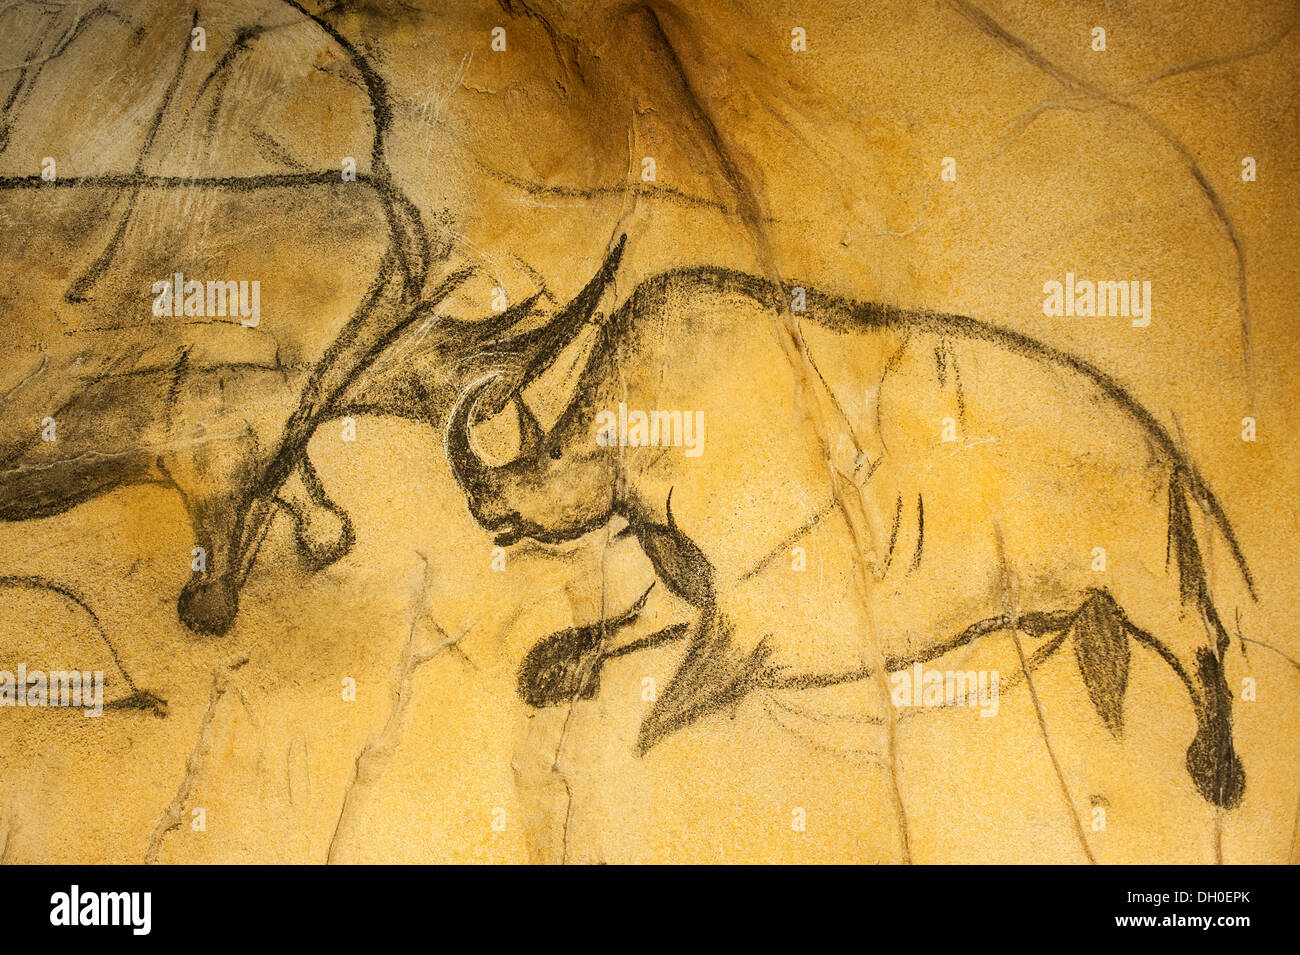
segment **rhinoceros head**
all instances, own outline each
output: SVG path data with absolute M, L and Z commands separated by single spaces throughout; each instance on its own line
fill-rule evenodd
M 616 457 L 596 445 L 590 426 L 590 409 L 608 361 L 599 359 L 609 336 L 609 328 L 591 323 L 597 305 L 616 274 L 626 237 L 619 239 L 595 276 L 556 318 L 537 330 L 519 335 L 496 353 L 497 366 L 482 372 L 460 393 L 447 422 L 446 447 L 452 471 L 466 494 L 471 514 L 504 546 L 526 537 L 549 543 L 574 538 L 607 521 L 614 502 Z M 544 375 L 550 380 L 558 359 L 565 354 L 577 354 L 576 382 L 550 428 L 544 430 L 525 397 L 526 389 Z M 494 433 L 518 434 L 517 448 L 493 460 L 483 449 L 484 440 Z

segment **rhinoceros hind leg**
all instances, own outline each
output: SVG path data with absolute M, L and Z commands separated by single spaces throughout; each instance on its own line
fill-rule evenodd
M 1130 658 L 1130 626 L 1123 613 L 1106 590 L 1093 590 L 1071 619 L 1068 632 L 1071 638 L 1081 675 L 1094 708 L 1113 738 L 1120 739 L 1123 734 L 1123 705 L 1128 681 Z
M 1105 654 L 1095 644 L 1089 651 L 1076 646 L 1090 694 L 1098 683 L 1114 686 L 1121 695 L 1127 650 L 1120 648 L 1120 633 L 1156 651 L 1185 684 L 1196 718 L 1197 731 L 1186 753 L 1186 768 L 1195 789 L 1208 803 L 1228 810 L 1240 804 L 1245 788 L 1245 772 L 1233 744 L 1232 697 L 1221 658 L 1212 646 L 1223 647 L 1222 625 L 1207 597 L 1197 609 L 1180 607 L 1175 594 L 1169 594 L 1170 609 L 1160 619 L 1150 618 L 1151 628 L 1135 625 L 1115 601 L 1093 595 L 1076 616 L 1073 626 L 1077 632 L 1080 619 L 1086 623 L 1094 644 L 1105 643 L 1096 634 L 1101 630 L 1115 633 Z M 1100 704 L 1095 693 L 1093 699 L 1108 727 L 1119 726 L 1118 700 L 1108 705 L 1104 696 Z M 1089 680 L 1086 664 L 1089 656 L 1094 669 L 1104 670 L 1104 679 Z M 1104 616 L 1111 618 L 1107 627 L 1097 623 Z M 1113 707 L 1114 717 L 1107 720 L 1108 706 Z
M 320 569 L 337 561 L 347 554 L 356 542 L 354 528 L 348 513 L 328 497 L 309 459 L 304 454 L 295 470 L 278 492 L 277 498 L 289 510 L 294 522 L 296 539 L 302 555 L 314 569 Z

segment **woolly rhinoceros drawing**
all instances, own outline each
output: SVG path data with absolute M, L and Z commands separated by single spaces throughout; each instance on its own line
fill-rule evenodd
M 873 672 L 863 643 L 875 639 L 888 672 L 901 671 L 998 630 L 1044 640 L 1030 662 L 1071 641 L 1091 700 L 1110 733 L 1121 734 L 1131 642 L 1157 652 L 1184 685 L 1196 716 L 1185 764 L 1198 793 L 1216 806 L 1233 807 L 1242 799 L 1245 775 L 1231 738 L 1231 698 L 1222 667 L 1229 636 L 1207 582 L 1207 538 L 1219 536 L 1253 596 L 1253 582 L 1224 512 L 1202 477 L 1154 417 L 1099 368 L 1016 334 L 971 319 L 856 302 L 799 289 L 801 311 L 791 312 L 791 291 L 741 272 L 701 267 L 672 270 L 643 282 L 609 315 L 556 328 L 555 349 L 528 365 L 481 375 L 463 394 L 448 422 L 446 449 L 473 516 L 502 543 L 570 540 L 621 516 L 665 587 L 698 611 L 681 664 L 640 725 L 639 751 L 760 686 L 816 686 Z M 838 520 L 831 471 L 839 472 L 875 519 L 874 541 L 840 553 L 868 570 L 833 608 L 840 628 L 811 634 L 792 596 L 788 620 L 762 619 L 740 627 L 759 575 L 818 525 Z M 807 418 L 809 388 L 829 396 L 836 434 L 812 435 Z M 544 425 L 543 375 L 572 386 L 572 397 Z M 562 641 L 541 651 L 550 684 L 581 688 L 560 678 Z M 793 363 L 780 338 L 794 327 L 807 364 Z M 810 671 L 797 660 L 830 659 L 833 642 L 846 645 L 835 666 Z M 664 432 L 696 421 L 693 450 Z M 799 640 L 812 647 L 811 655 L 787 652 Z M 601 272 L 608 279 L 622 243 Z

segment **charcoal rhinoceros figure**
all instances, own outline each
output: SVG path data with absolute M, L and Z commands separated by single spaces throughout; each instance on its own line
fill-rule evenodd
M 1009 331 L 967 317 L 863 303 L 722 268 L 678 268 L 645 280 L 608 311 L 588 307 L 555 337 L 551 353 L 515 373 L 484 372 L 465 389 L 447 425 L 446 450 L 472 514 L 502 544 L 572 540 L 620 517 L 638 540 L 664 586 L 698 612 L 681 665 L 640 724 L 639 751 L 762 686 L 819 687 L 845 675 L 798 671 L 762 622 L 739 629 L 760 571 L 836 513 L 832 470 L 879 520 L 880 532 L 841 551 L 867 567 L 866 583 L 833 610 L 852 624 L 822 632 L 816 619 L 767 622 L 816 652 L 835 644 L 870 673 L 869 639 L 892 674 L 991 633 L 1013 631 L 1073 644 L 1090 698 L 1108 731 L 1121 735 L 1131 643 L 1153 648 L 1184 684 L 1197 719 L 1185 760 L 1190 779 L 1207 802 L 1230 808 L 1241 800 L 1246 776 L 1233 746 L 1230 693 L 1223 670 L 1229 636 L 1206 573 L 1208 539 L 1217 537 L 1253 597 L 1253 581 L 1224 510 L 1201 474 L 1164 428 L 1118 381 L 1090 363 Z M 545 653 L 545 686 L 524 687 L 530 699 L 566 684 L 554 640 Z M 807 395 L 820 389 L 836 412 L 827 435 L 811 428 Z M 544 400 L 546 380 L 570 384 L 567 398 Z M 795 328 L 800 360 L 791 361 L 784 336 Z M 1105 550 L 1109 566 L 1099 574 L 1097 549 Z M 776 576 L 772 587 L 789 589 L 791 577 Z M 592 686 L 587 678 L 569 681 L 577 692 Z

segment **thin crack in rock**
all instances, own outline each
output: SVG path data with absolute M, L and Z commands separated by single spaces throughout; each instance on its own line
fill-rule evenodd
M 860 557 L 854 563 L 865 623 L 867 655 L 886 714 L 889 790 L 900 846 L 901 861 L 911 862 L 910 834 L 899 769 L 896 714 L 891 699 L 884 659 L 870 601 L 872 572 L 866 568 L 877 566 L 875 542 L 880 539 L 883 520 L 850 476 L 842 475 L 834 461 L 829 439 L 831 421 L 839 418 L 861 459 L 862 446 L 854 428 L 815 362 L 799 327 L 788 307 L 779 309 L 780 323 L 777 338 L 803 393 L 810 399 L 809 418 L 823 457 L 828 461 L 828 476 L 835 505 L 843 516 L 854 552 Z M 648 18 L 651 36 L 663 50 L 672 76 L 691 116 L 704 132 L 705 145 L 713 152 L 722 180 L 737 199 L 736 213 L 752 238 L 762 268 L 777 289 L 783 286 L 758 196 L 734 158 L 719 128 L 697 92 L 654 6 L 644 5 L 638 11 Z
M 560 865 L 568 864 L 570 845 L 570 832 L 575 803 L 572 785 L 561 766 L 562 754 L 575 713 L 580 691 L 576 690 L 566 704 L 566 712 L 558 737 L 550 769 L 551 774 L 558 778 L 565 791 L 565 808 L 561 836 L 561 852 Z M 595 651 L 583 665 L 585 670 L 575 682 L 577 688 L 587 684 L 593 669 L 600 666 L 604 656 L 607 637 L 605 626 L 607 618 L 607 563 L 608 551 L 613 535 L 607 525 L 601 556 L 601 595 L 599 611 L 600 632 Z
M 169 833 L 179 828 L 183 821 L 186 805 L 203 770 L 212 745 L 212 727 L 220 702 L 231 686 L 230 673 L 248 659 L 222 666 L 213 673 L 212 685 L 205 711 L 200 720 L 195 745 L 186 762 L 185 772 L 174 796 L 156 826 L 147 846 L 144 856 L 144 863 L 148 865 L 157 864 L 163 842 Z
M 1021 669 L 1034 709 L 1041 736 L 1080 844 L 1089 864 L 1097 864 L 1089 845 L 1063 771 L 1049 738 L 1044 712 L 1019 635 L 1019 603 L 1015 579 L 1006 561 L 1005 546 L 1002 530 L 996 517 L 993 518 L 993 527 L 1000 573 L 999 580 L 999 593 L 1008 624 L 1007 629 L 1015 646 Z
M 1292 839 L 1288 862 L 1293 865 L 1300 864 L 1300 794 L 1297 797 L 1297 807 L 1293 826 Z
M 421 666 L 455 645 L 469 633 L 469 627 L 455 638 L 449 637 L 437 623 L 429 621 L 443 638 L 435 647 L 419 650 L 419 639 L 425 616 L 430 570 L 429 560 L 423 552 L 416 551 L 424 566 L 419 594 L 413 613 L 411 626 L 396 673 L 392 693 L 392 705 L 381 731 L 364 744 L 355 759 L 351 778 L 346 786 L 338 819 L 326 853 L 326 864 L 337 864 L 342 847 L 347 843 L 349 831 L 356 826 L 362 804 L 371 787 L 379 780 L 402 740 L 413 689 L 414 675 Z

